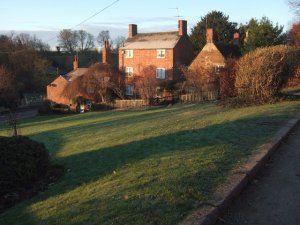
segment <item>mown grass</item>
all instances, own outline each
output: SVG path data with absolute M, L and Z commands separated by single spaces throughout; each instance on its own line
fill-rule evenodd
M 276 104 L 238 109 L 228 109 L 220 107 L 213 103 L 190 105 L 183 105 L 144 111 L 114 112 L 95 112 L 82 115 L 60 116 L 44 116 L 22 121 L 21 126 L 22 134 L 45 143 L 50 152 L 53 163 L 64 165 L 67 171 L 58 183 L 51 186 L 49 190 L 19 204 L 0 215 L 0 224 L 35 224 L 51 225 L 100 224 L 110 225 L 141 224 L 178 224 L 192 211 L 204 205 L 209 200 L 216 189 L 235 167 L 243 161 L 260 145 L 270 138 L 280 127 L 300 109 L 300 102 L 284 102 Z M 1 124 L 0 135 L 7 135 L 7 128 Z

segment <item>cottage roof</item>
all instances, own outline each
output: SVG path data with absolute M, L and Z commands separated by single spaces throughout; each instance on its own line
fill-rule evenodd
M 174 32 L 167 32 L 147 33 L 139 33 L 133 37 L 126 40 L 123 47 L 119 48 L 122 49 L 160 49 L 158 48 L 170 49 L 174 48 L 178 42 L 181 36 L 178 34 L 178 30 Z
M 77 68 L 77 69 L 70 72 L 62 76 L 68 81 L 71 81 L 83 75 L 87 72 L 88 68 Z
M 211 66 L 224 66 L 225 64 L 225 58 L 224 56 L 214 43 L 210 42 L 211 43 L 207 43 L 204 47 L 199 53 L 190 65 L 189 68 L 197 68 Z

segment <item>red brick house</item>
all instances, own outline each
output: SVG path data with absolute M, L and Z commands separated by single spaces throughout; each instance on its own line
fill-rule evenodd
M 125 42 L 123 47 L 119 48 L 119 69 L 125 73 L 126 79 L 126 96 L 132 96 L 134 92 L 134 85 L 132 82 L 134 77 L 144 77 L 143 70 L 147 68 L 153 68 L 153 74 L 156 78 L 158 83 L 161 81 L 174 80 L 176 81 L 180 79 L 181 75 L 179 68 L 183 65 L 189 65 L 192 60 L 193 60 L 194 56 L 192 45 L 189 40 L 187 33 L 187 21 L 179 20 L 178 23 L 178 30 L 173 32 L 140 33 L 138 33 L 137 25 L 133 24 L 129 24 L 129 31 L 128 38 Z
M 219 92 L 219 81 L 220 69 L 225 67 L 227 59 L 232 58 L 237 58 L 241 56 L 240 47 L 239 34 L 235 32 L 232 42 L 227 44 L 222 43 L 214 43 L 213 33 L 213 29 L 207 29 L 207 35 L 206 33 L 207 42 L 206 44 L 193 61 L 189 67 L 189 73 L 190 79 L 196 81 L 197 85 L 193 87 L 188 86 L 185 90 L 189 93 L 197 92 L 197 95 L 201 96 L 200 100 L 201 99 L 208 99 L 213 100 L 218 98 Z
M 72 100 L 66 97 L 65 97 L 63 93 L 68 83 L 77 78 L 83 75 L 87 72 L 88 68 L 78 68 L 78 57 L 76 56 L 74 57 L 73 66 L 73 70 L 70 72 L 64 75 L 59 75 L 59 77 L 57 78 L 47 86 L 47 99 L 50 100 L 55 103 L 69 105 L 71 101 Z
M 73 66 L 73 70 L 65 75 L 61 75 L 52 82 L 47 87 L 47 99 L 50 100 L 55 103 L 61 104 L 70 105 L 72 99 L 68 98 L 64 93 L 66 86 L 71 82 L 81 76 L 84 76 L 88 70 L 88 68 L 78 68 L 78 57 L 76 56 L 74 57 Z M 110 59 L 110 52 L 109 45 L 107 41 L 105 41 L 104 47 L 102 51 L 102 63 L 105 64 L 110 64 L 111 60 Z M 78 92 L 76 96 L 81 96 L 82 94 Z
M 221 68 L 225 66 L 226 59 L 229 58 L 236 58 L 241 56 L 241 54 L 239 48 L 239 34 L 235 32 L 233 39 L 233 44 L 222 44 L 214 43 L 213 38 L 213 29 L 207 29 L 207 42 L 206 44 L 193 61 L 189 67 L 189 69 L 195 69 L 193 70 L 201 69 L 206 68 L 204 69 L 211 68 L 215 68 L 216 72 Z

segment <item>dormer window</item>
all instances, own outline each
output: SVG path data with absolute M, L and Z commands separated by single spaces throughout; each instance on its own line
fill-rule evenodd
M 166 50 L 164 49 L 157 49 L 157 58 L 165 58 L 166 52 Z
M 125 58 L 133 58 L 133 50 L 125 50 Z

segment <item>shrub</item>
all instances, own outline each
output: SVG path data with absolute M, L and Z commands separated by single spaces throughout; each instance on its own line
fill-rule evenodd
M 252 101 L 253 102 L 269 102 L 274 100 L 279 94 L 280 89 L 286 84 L 290 75 L 293 74 L 296 65 L 299 60 L 299 51 L 291 47 L 281 45 L 272 47 L 260 48 L 247 54 L 240 59 L 237 69 L 235 86 L 237 91 L 237 95 Z
M 221 71 L 219 80 L 220 84 L 220 98 L 223 102 L 224 101 L 229 98 L 235 97 L 236 95 L 235 85 L 236 75 L 236 68 L 237 60 L 232 59 L 228 59 L 230 60 L 227 60 L 225 66 Z
M 2 207 L 9 206 L 20 200 L 21 196 L 29 189 L 36 184 L 36 182 L 44 178 L 50 168 L 49 155 L 44 145 L 44 144 L 34 141 L 26 137 L 18 136 L 16 137 L 0 137 L 0 206 Z
M 191 90 L 195 93 L 200 95 L 204 92 L 210 91 L 214 91 L 219 89 L 218 84 L 219 83 L 217 74 L 215 73 L 213 68 L 204 68 L 199 66 L 191 69 L 183 68 L 182 70 L 184 74 L 186 80 L 186 84 L 189 90 Z
M 300 66 L 298 66 L 293 76 L 289 78 L 287 85 L 287 87 L 299 87 L 300 85 Z
M 52 113 L 51 106 L 51 101 L 47 99 L 45 99 L 42 104 L 42 105 L 39 106 L 38 110 L 39 114 L 48 114 Z

